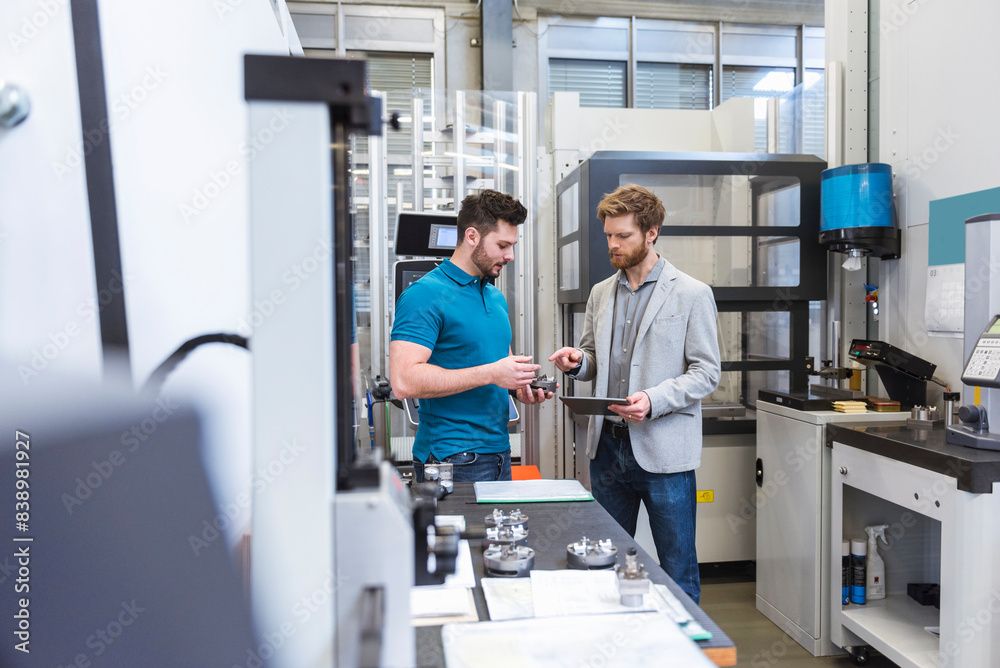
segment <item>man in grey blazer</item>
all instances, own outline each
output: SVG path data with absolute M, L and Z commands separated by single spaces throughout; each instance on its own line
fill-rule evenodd
M 646 505 L 660 565 L 695 602 L 700 601 L 700 582 L 695 544 L 696 491 L 695 470 L 700 464 L 702 444 L 701 399 L 713 392 L 720 380 L 720 358 L 717 337 L 717 311 L 711 287 L 679 271 L 653 250 L 666 210 L 657 196 L 638 185 L 624 185 L 603 198 L 596 211 L 604 226 L 612 265 L 618 272 L 593 287 L 587 305 L 580 348 L 562 347 L 549 358 L 560 370 L 581 381 L 594 380 L 595 396 L 628 397 L 629 406 L 610 405 L 615 416 L 591 416 L 587 441 L 592 490 L 597 501 L 634 537 L 640 500 Z

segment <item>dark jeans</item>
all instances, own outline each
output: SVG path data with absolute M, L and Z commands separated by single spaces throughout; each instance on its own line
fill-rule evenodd
M 428 457 L 428 462 L 421 462 L 415 459 L 413 461 L 415 482 L 424 482 L 423 469 L 426 464 L 445 462 L 453 464 L 453 481 L 458 482 L 499 481 L 511 481 L 511 453 L 509 449 L 500 453 L 486 453 L 464 452 L 454 454 L 439 461 L 433 454 Z
M 634 458 L 629 437 L 617 438 L 605 430 L 600 437 L 597 455 L 590 463 L 591 486 L 595 498 L 630 535 L 634 538 L 640 501 L 645 505 L 649 515 L 651 529 L 660 565 L 697 604 L 700 599 L 700 580 L 695 542 L 696 496 L 697 491 L 694 471 L 667 474 L 651 473 L 641 468 Z

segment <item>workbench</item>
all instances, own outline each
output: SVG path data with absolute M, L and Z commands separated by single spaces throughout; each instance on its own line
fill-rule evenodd
M 888 546 L 879 542 L 879 552 L 885 562 L 886 599 L 841 606 L 839 573 L 829 581 L 832 642 L 841 647 L 873 646 L 901 667 L 982 667 L 1000 665 L 1000 456 L 1000 452 L 974 449 L 947 443 L 944 426 L 919 430 L 902 426 L 868 426 L 844 424 L 827 426 L 827 444 L 832 450 L 830 559 L 840 560 L 840 539 L 865 538 L 864 526 L 887 523 Z M 939 583 L 941 609 L 917 603 L 907 595 L 907 583 Z M 940 639 L 928 632 L 924 627 L 940 627 Z
M 645 564 L 649 579 L 654 583 L 666 585 L 704 628 L 712 633 L 712 639 L 696 643 L 717 666 L 736 666 L 736 648 L 727 635 L 674 582 L 657 564 L 656 560 L 641 548 L 596 501 L 510 504 L 477 504 L 472 483 L 455 483 L 453 492 L 439 502 L 438 514 L 465 516 L 468 531 L 483 527 L 485 517 L 498 507 L 506 513 L 518 507 L 529 517 L 529 536 L 526 544 L 535 550 L 535 570 L 566 569 L 566 546 L 585 537 L 592 539 L 610 539 L 618 549 L 618 562 L 624 564 L 624 554 L 628 547 L 637 547 L 640 562 Z M 418 666 L 444 666 L 440 625 L 416 628 L 417 662 Z M 473 592 L 477 611 L 481 621 L 490 620 L 480 581 L 484 574 L 480 539 L 471 539 L 470 543 L 477 584 Z

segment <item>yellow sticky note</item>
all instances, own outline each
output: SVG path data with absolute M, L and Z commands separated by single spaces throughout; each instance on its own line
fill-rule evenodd
M 714 501 L 714 490 L 697 490 L 697 503 L 710 503 Z

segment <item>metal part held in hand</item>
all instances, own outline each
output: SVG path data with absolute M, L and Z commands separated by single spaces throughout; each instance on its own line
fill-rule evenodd
M 584 570 L 593 570 L 610 569 L 616 566 L 617 549 L 609 539 L 596 541 L 590 540 L 584 536 L 579 542 L 567 544 L 567 564 L 569 568 Z
M 624 568 L 617 568 L 618 586 L 622 605 L 629 607 L 638 607 L 642 605 L 644 595 L 650 592 L 651 585 L 643 564 L 638 562 L 636 547 L 629 547 L 626 554 Z
M 522 513 L 520 509 L 516 509 L 507 514 L 499 509 L 494 509 L 493 512 L 485 517 L 485 527 L 519 526 L 527 530 L 529 517 Z
M 18 86 L 0 79 L 0 127 L 13 128 L 21 122 L 29 115 L 31 107 L 30 100 L 26 93 Z
M 492 545 L 485 549 L 483 556 L 484 560 L 484 569 L 487 575 L 498 577 L 528 577 L 534 565 L 535 551 L 530 547 L 509 544 L 505 545 Z
M 486 535 L 482 542 L 482 546 L 484 550 L 493 545 L 519 545 L 525 542 L 528 537 L 528 530 L 522 525 L 515 525 L 513 526 L 497 526 L 491 527 L 487 526 L 485 531 Z
M 554 378 L 550 378 L 546 375 L 536 376 L 529 386 L 533 389 L 541 389 L 547 392 L 555 392 L 557 386 L 557 382 Z

